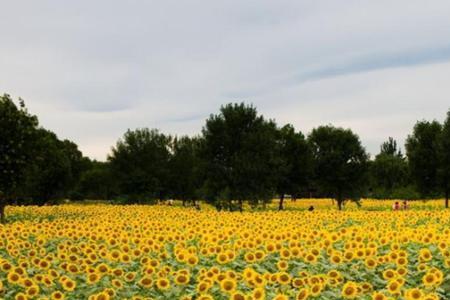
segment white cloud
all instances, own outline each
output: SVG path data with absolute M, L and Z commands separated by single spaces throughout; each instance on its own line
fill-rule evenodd
M 207 114 L 217 111 L 222 103 L 243 100 L 254 103 L 266 116 L 276 118 L 281 122 L 290 122 L 307 131 L 314 126 L 326 123 L 352 127 L 359 134 L 371 153 L 377 152 L 379 144 L 390 135 L 402 140 L 418 118 L 444 118 L 450 91 L 445 82 L 450 68 L 447 62 L 450 58 L 450 25 L 448 1 L 338 1 L 276 1 L 264 0 L 242 1 L 115 1 L 111 0 L 63 2 L 55 0 L 39 1 L 16 0 L 3 5 L 0 14 L 0 91 L 25 98 L 31 111 L 39 116 L 42 124 L 64 137 L 74 140 L 87 155 L 104 160 L 110 148 L 126 129 L 146 126 L 159 128 L 170 133 L 199 133 Z

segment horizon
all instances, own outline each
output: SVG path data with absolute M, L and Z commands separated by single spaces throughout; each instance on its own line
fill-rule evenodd
M 365 1 L 350 1 L 343 3 L 331 3 L 323 1 L 261 1 L 244 3 L 237 1 L 207 3 L 192 1 L 180 3 L 173 1 L 147 3 L 110 1 L 63 3 L 56 1 L 41 1 L 37 3 L 17 1 L 5 4 L 0 24 L 3 45 L 0 49 L 0 94 L 9 93 L 14 99 L 23 98 L 30 113 L 38 116 L 41 126 L 53 131 L 61 138 L 75 141 L 85 156 L 103 161 L 128 128 L 156 128 L 169 135 L 199 135 L 207 117 L 218 112 L 221 105 L 231 102 L 246 102 L 255 105 L 259 113 L 281 125 L 289 123 L 306 135 L 315 127 L 328 124 L 351 129 L 360 136 L 363 145 L 372 156 L 378 154 L 380 145 L 390 136 L 397 140 L 403 152 L 405 140 L 418 120 L 443 121 L 449 108 L 450 90 L 450 44 L 447 37 L 450 33 L 449 1 L 433 1 L 433 5 L 423 6 L 420 1 L 377 2 Z

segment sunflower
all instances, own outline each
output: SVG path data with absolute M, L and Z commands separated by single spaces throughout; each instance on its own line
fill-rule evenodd
M 111 299 L 110 295 L 106 292 L 102 292 L 98 294 L 97 294 L 95 298 L 95 300 L 107 300 Z
M 189 275 L 185 275 L 187 274 L 180 273 L 175 276 L 175 283 L 178 285 L 185 285 L 189 283 Z
M 198 264 L 199 260 L 197 256 L 193 255 L 191 257 L 190 255 L 187 259 L 187 263 L 191 266 L 194 266 Z
M 202 281 L 197 284 L 197 288 L 196 289 L 198 293 L 202 294 L 206 292 L 211 288 L 211 284 L 210 283 L 205 281 Z
M 230 298 L 230 300 L 246 300 L 246 298 L 245 294 L 244 294 L 240 292 L 236 292 L 232 293 L 232 294 Z
M 431 287 L 435 286 L 438 281 L 438 278 L 435 276 L 436 275 L 430 272 L 428 272 L 423 276 L 422 280 L 423 284 L 427 287 Z
M 276 300 L 289 300 L 289 297 L 287 295 L 283 294 L 278 294 L 276 295 L 271 299 Z
M 14 272 L 9 272 L 7 276 L 7 281 L 11 284 L 18 284 L 20 282 L 21 276 L 17 273 L 13 271 Z
M 244 256 L 245 261 L 248 263 L 252 263 L 256 261 L 256 259 L 255 255 L 251 252 L 247 252 Z
M 9 262 L 5 261 L 1 263 L 0 268 L 3 272 L 7 272 L 12 269 L 12 265 Z
M 140 279 L 138 284 L 143 287 L 146 288 L 151 288 L 153 286 L 153 282 L 152 278 L 148 276 L 145 276 Z
M 96 271 L 101 274 L 105 274 L 108 273 L 110 269 L 109 268 L 105 263 L 103 263 L 99 264 L 96 268 Z
M 65 299 L 65 295 L 61 292 L 60 291 L 56 291 L 51 294 L 51 299 L 54 300 L 63 300 Z
M 88 284 L 92 284 L 90 285 L 97 283 L 100 279 L 101 278 L 99 274 L 97 273 L 91 273 L 87 275 L 87 280 L 86 280 Z
M 317 283 L 315 284 L 313 284 L 310 288 L 310 294 L 314 297 L 316 297 L 320 295 L 322 291 L 323 287 L 321 284 Z
M 32 298 L 39 294 L 40 289 L 38 285 L 33 285 L 29 287 L 26 290 L 26 294 L 31 298 Z
M 277 264 L 277 268 L 282 271 L 287 270 L 289 266 L 287 261 L 284 260 L 280 260 Z
M 408 289 L 405 293 L 405 299 L 408 300 L 417 300 L 422 299 L 422 298 L 424 295 L 422 291 L 420 289 L 416 288 L 411 288 L 413 289 Z
M 277 279 L 278 283 L 282 285 L 286 285 L 290 283 L 291 279 L 291 277 L 288 273 L 284 272 L 281 272 L 277 274 Z
M 349 281 L 343 286 L 341 294 L 344 298 L 349 299 L 353 299 L 357 297 L 358 293 L 358 288 L 356 283 L 354 282 Z
M 298 300 L 304 300 L 308 298 L 310 294 L 308 289 L 306 288 L 302 288 L 302 290 L 301 288 L 297 294 L 295 299 Z
M 62 286 L 64 290 L 69 291 L 73 291 L 76 287 L 76 282 L 69 278 L 68 279 L 62 282 Z
M 130 282 L 134 281 L 134 280 L 136 276 L 136 272 L 129 272 L 125 274 L 124 273 L 124 278 L 126 282 Z
M 220 282 L 220 286 L 221 290 L 227 293 L 230 293 L 234 291 L 236 287 L 236 282 L 234 280 L 230 279 L 225 279 Z
M 166 290 L 170 289 L 170 281 L 166 278 L 159 278 L 156 283 L 158 289 L 162 290 Z
M 252 299 L 258 300 L 259 299 L 264 299 L 265 297 L 265 290 L 262 288 L 257 288 L 253 290 L 252 295 Z
M 391 280 L 395 278 L 397 274 L 394 269 L 388 269 L 386 270 L 382 273 L 384 279 L 387 280 Z
M 16 294 L 14 299 L 17 300 L 26 300 L 30 299 L 27 295 L 21 292 L 20 292 Z
M 365 259 L 365 264 L 367 268 L 372 269 L 376 268 L 377 264 L 377 261 L 374 259 L 370 257 Z
M 225 253 L 219 253 L 216 258 L 216 261 L 220 264 L 225 264 L 227 263 L 229 259 L 227 254 Z
M 337 254 L 333 255 L 332 255 L 330 260 L 331 260 L 332 263 L 336 264 L 340 264 L 342 261 L 342 257 L 339 255 L 335 255 Z
M 432 255 L 431 251 L 427 248 L 424 248 L 419 251 L 419 260 L 423 262 L 427 262 L 431 260 L 433 256 Z
M 383 293 L 379 292 L 374 292 L 372 295 L 372 300 L 386 300 L 388 299 L 387 296 L 386 297 Z
M 400 292 L 402 286 L 398 281 L 394 280 L 393 280 L 388 283 L 387 288 L 388 292 L 393 295 L 397 295 L 401 293 Z

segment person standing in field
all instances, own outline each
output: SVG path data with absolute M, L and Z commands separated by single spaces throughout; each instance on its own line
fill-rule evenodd
M 409 205 L 407 201 L 408 200 L 404 200 L 403 202 L 403 206 L 402 209 L 404 210 L 408 210 L 409 209 Z
M 400 210 L 400 205 L 398 201 L 396 201 L 393 205 L 393 207 L 392 207 L 394 211 Z

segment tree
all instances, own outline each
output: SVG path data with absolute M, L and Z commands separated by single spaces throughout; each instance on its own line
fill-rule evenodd
M 71 160 L 67 154 L 64 142 L 59 140 L 53 132 L 43 129 L 36 130 L 36 138 L 34 150 L 35 154 L 32 161 L 28 165 L 25 184 L 26 194 L 30 196 L 35 204 L 42 205 L 50 200 L 64 197 L 71 185 L 72 177 Z
M 0 97 L 0 193 L 0 219 L 3 224 L 5 221 L 5 215 L 4 210 L 6 205 L 13 199 L 18 187 L 23 179 L 28 165 L 33 157 L 33 146 L 36 129 L 38 125 L 38 121 L 36 117 L 29 114 L 25 107 L 24 101 L 20 99 L 18 108 L 9 95 L 5 94 Z
M 436 121 L 431 122 L 425 121 L 420 121 L 414 126 L 413 133 L 408 136 L 406 143 L 406 149 L 412 178 L 418 190 L 422 197 L 426 197 L 435 196 L 439 189 L 438 184 L 439 149 L 439 138 L 442 129 L 441 125 Z
M 104 162 L 92 161 L 89 168 L 82 173 L 80 179 L 78 187 L 76 193 L 80 198 L 109 200 L 117 193 L 115 185 L 116 185 L 111 169 L 110 163 Z
M 172 196 L 177 199 L 181 199 L 183 202 L 183 207 L 187 201 L 195 201 L 198 197 L 199 190 L 201 187 L 201 167 L 202 163 L 199 154 L 201 140 L 197 137 L 191 138 L 187 136 L 174 139 L 172 145 L 172 154 L 169 162 L 170 174 L 170 188 Z
M 168 166 L 170 155 L 169 149 L 172 138 L 161 133 L 155 129 L 151 130 L 144 128 L 145 129 L 128 130 L 122 139 L 118 141 L 116 147 L 112 149 L 112 155 L 107 158 L 111 164 L 113 175 L 117 180 L 120 194 L 131 196 L 130 200 L 133 202 L 146 199 L 151 200 L 157 199 L 161 200 L 165 199 L 168 193 L 168 188 L 167 184 L 169 176 L 169 170 Z
M 259 116 L 254 106 L 242 104 L 229 104 L 221 107 L 219 114 L 210 116 L 202 131 L 204 141 L 201 154 L 205 164 L 205 179 L 204 192 L 207 199 L 215 204 L 219 209 L 226 203 L 232 211 L 232 201 L 237 199 L 241 212 L 243 201 L 248 200 L 255 205 L 260 200 L 265 201 L 273 196 L 275 188 L 276 178 L 275 170 L 276 164 L 276 126 L 274 122 L 266 120 L 263 116 Z
M 440 163 L 439 165 L 438 172 L 440 180 L 440 183 L 444 191 L 445 195 L 445 207 L 448 208 L 449 206 L 449 201 L 450 179 L 450 109 L 447 114 L 447 118 L 443 125 L 442 130 L 441 137 L 440 135 L 439 152 Z
M 90 169 L 91 165 L 89 158 L 83 156 L 82 152 L 78 149 L 78 145 L 71 141 L 66 139 L 60 142 L 61 146 L 61 150 L 63 151 L 65 156 L 68 160 L 70 165 L 70 177 L 65 188 L 65 194 L 68 195 L 69 191 L 73 191 L 79 183 L 81 179 L 82 174 L 86 171 Z
M 408 165 L 406 159 L 398 148 L 395 140 L 391 137 L 381 145 L 380 153 L 375 158 L 371 166 L 371 174 L 374 180 L 375 189 L 385 197 L 390 197 L 394 189 L 404 186 L 408 183 Z
M 285 194 L 289 194 L 292 196 L 296 196 L 301 190 L 307 186 L 312 173 L 312 154 L 304 136 L 301 132 L 296 132 L 292 125 L 289 124 L 279 129 L 277 142 L 279 151 L 277 179 L 277 193 L 280 197 L 279 204 L 279 210 L 283 209 L 283 203 Z
M 396 140 L 395 140 L 391 137 L 389 137 L 387 141 L 382 143 L 382 144 L 380 147 L 380 155 L 386 155 L 399 157 L 403 157 L 403 154 L 402 154 L 400 149 L 398 149 Z
M 323 126 L 313 129 L 308 138 L 312 151 L 314 160 L 316 181 L 320 189 L 336 200 L 340 211 L 345 201 L 349 199 L 358 201 L 363 193 L 366 183 L 368 155 L 362 146 L 358 136 L 349 129 L 338 128 L 331 126 Z

